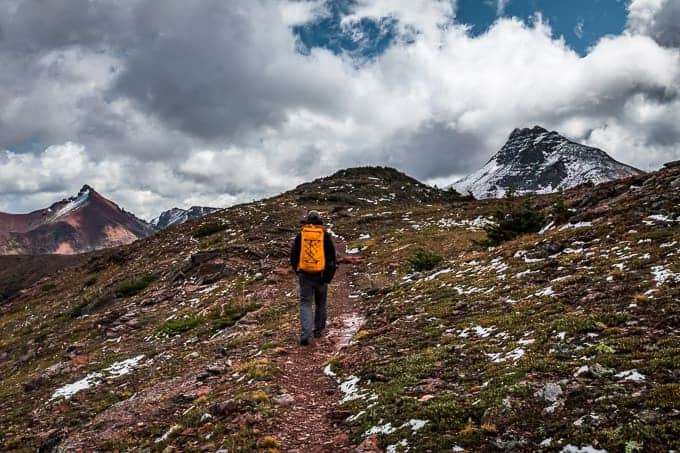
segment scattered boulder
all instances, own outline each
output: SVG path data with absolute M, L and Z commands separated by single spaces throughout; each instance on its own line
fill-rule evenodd
M 377 435 L 371 435 L 366 438 L 363 442 L 356 447 L 355 452 L 358 453 L 384 453 L 379 447 L 379 440 Z
M 59 446 L 62 442 L 67 436 L 67 432 L 62 428 L 60 429 L 55 429 L 48 431 L 45 439 L 40 446 L 38 450 L 39 453 L 51 453 L 57 451 Z
M 31 379 L 27 382 L 23 384 L 23 388 L 24 392 L 30 392 L 45 385 L 49 382 L 49 378 L 42 374 Z
M 346 445 L 349 441 L 349 435 L 346 433 L 341 433 L 334 437 L 333 440 L 334 445 Z
M 187 280 L 191 280 L 195 282 L 199 285 L 211 284 L 235 273 L 233 269 L 228 268 L 222 251 L 212 250 L 214 251 L 199 252 L 194 254 L 178 268 L 166 274 L 166 278 L 174 284 L 180 283 Z
M 289 406 L 293 404 L 294 402 L 294 398 L 289 394 L 283 394 L 273 399 L 275 403 L 281 406 Z
M 592 377 L 596 378 L 600 378 L 613 375 L 615 372 L 614 370 L 606 367 L 598 363 L 595 363 L 591 366 L 589 366 L 589 373 Z
M 233 399 L 228 399 L 228 400 L 220 402 L 213 404 L 210 408 L 210 412 L 212 416 L 219 417 L 224 417 L 243 412 L 246 408 L 242 402 L 237 401 Z
M 563 391 L 560 385 L 556 383 L 546 383 L 543 388 L 533 394 L 537 397 L 549 402 L 553 403 L 558 401 L 563 394 Z
M 208 251 L 204 252 L 200 252 L 193 254 L 190 258 L 190 260 L 192 267 L 200 266 L 202 264 L 210 261 L 220 257 L 220 252 L 216 251 Z
M 530 259 L 543 259 L 556 254 L 560 252 L 566 248 L 565 243 L 561 241 L 551 240 L 540 241 L 532 250 L 527 251 L 525 256 Z
M 225 373 L 226 372 L 226 368 L 222 365 L 218 364 L 213 364 L 206 367 L 206 371 L 211 375 L 221 375 Z
M 415 388 L 423 393 L 434 393 L 438 390 L 443 388 L 446 386 L 446 382 L 441 379 L 437 378 L 427 378 L 419 381 Z

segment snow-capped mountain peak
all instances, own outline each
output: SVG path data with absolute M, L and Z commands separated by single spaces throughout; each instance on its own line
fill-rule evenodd
M 145 222 L 122 209 L 115 203 L 99 194 L 90 186 L 84 185 L 75 196 L 63 199 L 46 208 L 23 214 L 0 213 L 0 254 L 73 254 L 127 244 L 155 233 L 154 229 Z
M 547 193 L 570 188 L 587 182 L 600 183 L 641 173 L 641 171 L 617 161 L 600 149 L 583 145 L 569 140 L 555 131 L 549 131 L 539 126 L 533 128 L 515 129 L 510 135 L 506 144 L 480 169 L 455 183 L 451 186 L 461 193 L 472 192 L 475 197 L 480 198 L 502 197 L 512 187 L 518 193 Z

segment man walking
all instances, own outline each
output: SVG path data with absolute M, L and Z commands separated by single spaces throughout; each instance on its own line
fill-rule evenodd
M 292 267 L 298 276 L 299 281 L 301 333 L 300 338 L 300 344 L 304 346 L 309 344 L 311 336 L 320 337 L 326 325 L 327 307 L 327 287 L 336 272 L 336 259 L 335 248 L 331 236 L 325 229 L 320 214 L 316 211 L 310 211 L 302 221 L 302 227 L 300 232 L 294 240 L 290 258 Z M 316 308 L 313 316 L 312 312 L 312 300 Z

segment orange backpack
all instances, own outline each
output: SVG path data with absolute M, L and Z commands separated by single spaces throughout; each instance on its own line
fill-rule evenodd
M 325 267 L 324 244 L 324 230 L 323 226 L 317 225 L 307 224 L 303 226 L 301 233 L 301 244 L 300 257 L 298 267 L 298 271 L 310 273 L 319 273 L 324 271 Z

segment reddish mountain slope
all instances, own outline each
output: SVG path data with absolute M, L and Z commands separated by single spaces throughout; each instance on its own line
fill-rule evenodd
M 0 254 L 6 255 L 17 254 L 71 254 L 127 244 L 139 239 L 153 234 L 154 230 L 152 226 L 123 210 L 114 203 L 102 196 L 86 184 L 76 196 L 58 202 L 49 207 L 26 214 L 16 214 L 0 213 Z

